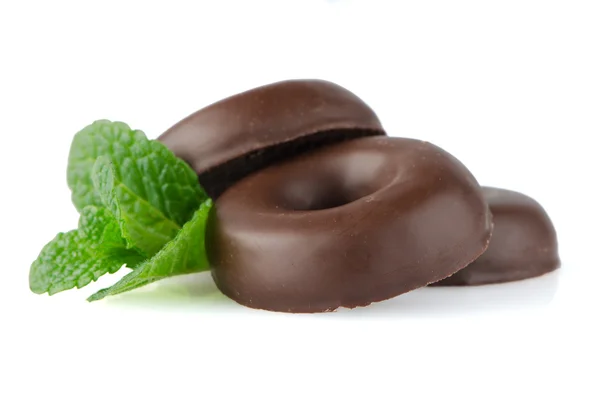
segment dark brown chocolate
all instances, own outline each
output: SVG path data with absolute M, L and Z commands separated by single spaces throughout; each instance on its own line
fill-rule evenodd
M 199 176 L 199 180 L 211 197 L 217 197 L 228 187 L 241 178 L 259 169 L 307 150 L 356 137 L 385 134 L 377 117 L 370 107 L 354 94 L 336 84 L 320 80 L 289 80 L 256 88 L 222 100 L 196 112 L 175 125 L 158 138 L 178 156 L 190 164 Z
M 429 143 L 408 139 L 381 137 L 366 137 L 318 149 L 252 174 L 229 188 L 217 201 L 209 220 L 206 245 L 215 281 L 222 292 L 239 303 L 255 308 L 288 312 L 315 312 L 330 311 L 340 307 L 356 307 L 387 299 L 442 279 L 474 261 L 487 247 L 491 232 L 491 215 L 479 184 L 461 162 L 443 150 Z
M 453 275 L 433 285 L 437 286 L 450 285 L 477 285 L 515 281 L 539 276 L 559 268 L 560 264 L 556 232 L 550 218 L 540 204 L 533 199 L 521 193 L 497 188 L 484 187 L 483 191 L 493 216 L 494 227 L 489 247 L 480 257 L 467 267 Z

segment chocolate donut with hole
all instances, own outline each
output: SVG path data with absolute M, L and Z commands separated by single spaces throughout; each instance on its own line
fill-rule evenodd
M 214 280 L 221 291 L 234 300 L 249 307 L 284 312 L 325 312 L 341 307 L 352 308 L 391 298 L 444 278 L 458 271 L 481 255 L 488 245 L 492 229 L 490 212 L 475 178 L 457 159 L 434 145 L 417 140 L 383 137 L 369 137 L 349 141 L 319 149 L 254 173 L 229 188 L 218 200 L 209 221 L 206 244 Z

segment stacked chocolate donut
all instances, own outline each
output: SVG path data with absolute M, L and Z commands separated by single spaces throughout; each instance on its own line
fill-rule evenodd
M 552 224 L 542 207 L 529 197 L 510 191 L 480 187 L 473 175 L 458 159 L 431 143 L 410 139 L 388 137 L 372 109 L 354 94 L 335 84 L 320 80 L 289 80 L 257 88 L 217 102 L 189 116 L 165 132 L 159 139 L 197 172 L 201 184 L 216 201 L 208 226 L 206 245 L 215 283 L 223 293 L 243 305 L 269 310 L 292 312 L 321 312 L 343 307 L 365 306 L 428 285 L 470 285 L 510 281 L 541 275 L 559 267 L 556 234 Z

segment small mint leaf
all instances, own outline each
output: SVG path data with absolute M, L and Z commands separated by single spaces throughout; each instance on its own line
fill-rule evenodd
M 94 185 L 101 198 L 103 203 L 110 211 L 119 223 L 121 234 L 125 239 L 127 248 L 135 248 L 144 253 L 147 257 L 151 257 L 159 251 L 164 245 L 175 237 L 181 226 L 169 219 L 161 212 L 145 200 L 134 193 L 118 179 L 114 166 L 107 157 L 101 156 L 96 161 L 92 174 Z
M 207 219 L 213 203 L 209 198 L 196 212 L 191 220 L 186 223 L 174 239 L 166 244 L 163 249 L 152 258 L 140 264 L 132 271 L 111 287 L 101 290 L 89 297 L 88 301 L 100 300 L 107 296 L 122 293 L 138 288 L 167 277 L 204 271 L 210 269 L 205 248 L 205 234 Z
M 159 141 L 148 140 L 142 131 L 132 129 L 125 123 L 100 120 L 87 126 L 76 134 L 71 145 L 67 174 L 67 182 L 72 191 L 72 200 L 79 212 L 87 205 L 103 206 L 103 201 L 99 192 L 95 191 L 92 178 L 93 168 L 98 157 L 105 156 L 113 163 L 115 176 L 126 189 L 148 203 L 176 224 L 182 225 L 190 219 L 194 212 L 207 197 L 198 182 L 196 173 L 182 160 L 177 157 Z
M 80 221 L 80 229 L 59 234 L 43 248 L 38 257 L 31 266 L 29 277 L 30 289 L 34 292 L 40 294 L 47 292 L 51 295 L 64 290 L 83 287 L 106 273 L 115 273 L 125 262 L 133 266 L 142 261 L 143 257 L 135 251 L 127 250 L 122 239 L 115 219 L 111 217 L 106 209 L 89 206 L 82 210 Z

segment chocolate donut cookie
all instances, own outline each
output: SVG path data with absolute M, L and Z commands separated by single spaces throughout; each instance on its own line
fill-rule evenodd
M 254 173 L 229 188 L 218 200 L 208 226 L 206 244 L 214 278 L 221 291 L 231 298 L 247 306 L 269 310 L 295 312 L 317 312 L 333 310 L 341 306 L 350 307 L 363 306 L 401 294 L 447 277 L 470 263 L 486 249 L 491 233 L 491 216 L 479 186 L 469 171 L 450 154 L 429 143 L 408 139 L 381 137 L 360 138 L 323 148 Z
M 288 80 L 256 88 L 222 100 L 200 110 L 177 123 L 158 138 L 179 157 L 189 163 L 199 176 L 199 181 L 211 197 L 215 198 L 236 181 L 267 165 L 320 146 L 358 137 L 385 134 L 377 116 L 366 103 L 349 91 L 333 83 L 321 80 Z

